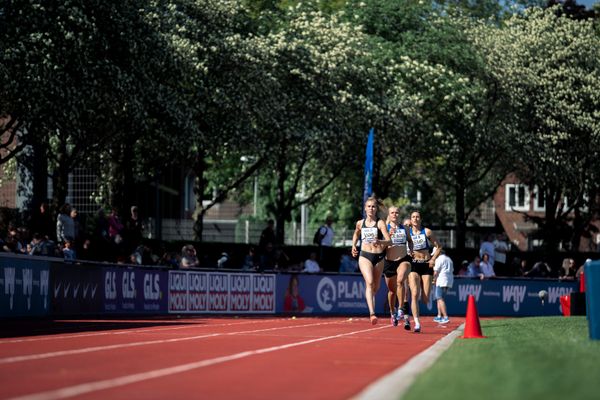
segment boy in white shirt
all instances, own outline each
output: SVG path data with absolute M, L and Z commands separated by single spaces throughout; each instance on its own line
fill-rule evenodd
M 433 320 L 439 323 L 448 323 L 449 321 L 444 297 L 448 290 L 448 289 L 452 288 L 453 284 L 454 269 L 452 260 L 447 256 L 443 250 L 435 261 L 433 282 L 434 280 L 435 288 L 434 297 L 437 302 L 438 315 Z

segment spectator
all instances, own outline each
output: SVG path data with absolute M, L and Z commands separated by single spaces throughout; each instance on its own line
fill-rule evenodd
M 460 267 L 456 274 L 456 275 L 465 277 L 468 276 L 468 271 L 469 263 L 467 260 L 463 260 L 461 263 Z
M 543 260 L 536 262 L 530 270 L 525 272 L 522 276 L 531 277 L 537 277 L 546 278 L 550 276 L 551 274 L 551 269 L 549 265 L 544 261 L 546 260 Z
M 284 296 L 284 303 L 283 308 L 284 312 L 303 312 L 305 309 L 305 304 L 303 299 L 299 294 L 299 283 L 298 276 L 294 274 L 290 276 L 290 280 Z
M 62 252 L 65 261 L 74 261 L 77 259 L 75 250 L 74 250 L 72 245 L 73 243 L 70 239 L 66 239 L 63 245 Z
M 562 270 L 559 277 L 559 280 L 575 280 L 577 271 L 577 269 L 575 265 L 575 260 L 571 258 L 565 258 L 562 263 Z
M 259 269 L 257 269 L 261 272 L 267 270 L 276 270 L 278 267 L 278 255 L 272 242 L 267 242 L 264 253 L 260 256 Z
M 577 270 L 576 275 L 576 279 L 580 281 L 582 273 L 584 273 L 584 266 L 592 262 L 592 260 L 593 259 L 587 258 L 584 263 L 584 264 L 580 266 Z
M 316 252 L 311 252 L 309 258 L 305 261 L 304 266 L 304 270 L 303 268 L 302 272 L 315 273 L 321 272 L 321 269 L 319 265 L 317 260 L 317 256 Z
M 189 244 L 182 247 L 182 254 L 180 266 L 182 268 L 199 268 L 200 264 L 196 254 L 196 251 L 193 245 Z
M 352 257 L 349 249 L 347 252 L 343 254 L 340 258 L 340 262 L 339 271 L 341 273 L 358 272 L 358 264 L 357 260 Z
M 498 272 L 498 275 L 503 276 L 507 275 L 507 254 L 510 248 L 510 247 L 507 241 L 507 237 L 505 233 L 500 233 L 493 242 L 494 246 L 494 270 Z
M 159 261 L 159 264 L 165 266 L 172 268 L 178 268 L 180 265 L 181 261 L 181 257 L 177 252 L 171 251 L 165 251 Z
M 58 244 L 62 246 L 65 242 L 67 240 L 73 241 L 75 237 L 75 228 L 73 219 L 71 217 L 71 204 L 65 203 L 61 208 L 57 218 L 56 229 L 56 235 Z
M 256 256 L 254 247 L 251 246 L 248 251 L 248 254 L 245 256 L 241 270 L 245 271 L 253 271 L 257 269 L 256 260 Z
M 81 224 L 79 216 L 78 211 L 76 208 L 72 207 L 70 212 L 70 216 L 73 221 L 73 228 L 74 236 L 72 246 L 74 248 L 80 244 L 80 238 L 83 233 L 81 228 Z
M 26 252 L 26 245 L 21 242 L 20 234 L 16 227 L 11 224 L 8 229 L 8 234 L 2 245 L 3 250 L 7 252 L 18 253 L 22 254 Z
M 484 253 L 480 263 L 480 268 L 484 278 L 488 279 L 489 278 L 495 278 L 496 276 L 493 267 L 490 265 L 489 260 L 490 258 L 488 253 Z
M 334 265 L 334 258 L 332 249 L 334 238 L 335 232 L 332 227 L 333 221 L 333 216 L 326 216 L 325 224 L 320 227 L 317 235 L 319 239 L 317 244 L 319 248 L 319 255 L 318 262 L 322 265 Z
M 274 228 L 274 220 L 270 219 L 267 222 L 267 226 L 261 233 L 258 247 L 261 255 L 265 253 L 267 249 L 269 242 L 272 246 L 276 241 L 276 236 Z
M 475 256 L 474 260 L 468 265 L 468 269 L 467 276 L 471 278 L 476 278 L 483 279 L 484 276 L 481 270 L 480 263 L 481 265 L 481 260 L 479 256 Z
M 29 227 L 30 227 L 30 232 L 34 233 L 38 233 L 50 239 L 54 239 L 56 231 L 52 216 L 49 210 L 48 204 L 46 202 L 42 202 L 39 207 L 39 210 L 34 213 L 31 219 Z
M 443 324 L 449 322 L 446 305 L 444 298 L 447 292 L 453 285 L 454 275 L 453 277 L 454 266 L 452 261 L 445 253 L 443 249 L 441 253 L 435 261 L 434 270 L 434 279 L 435 289 L 434 296 L 436 300 L 438 312 L 437 317 L 434 318 L 434 322 L 442 323 Z
M 135 248 L 141 244 L 142 240 L 144 227 L 142 221 L 139 216 L 138 207 L 134 205 L 130 210 L 130 215 L 125 223 L 125 228 L 124 232 L 126 241 L 131 248 Z
M 54 256 L 55 249 L 55 245 L 53 241 L 49 240 L 46 236 L 43 236 L 39 233 L 35 233 L 31 242 L 31 248 L 30 255 L 49 256 Z
M 113 207 L 109 215 L 107 220 L 108 224 L 108 233 L 111 240 L 120 245 L 123 239 L 123 234 L 124 226 L 121 221 L 117 207 Z
M 495 248 L 493 242 L 494 238 L 494 234 L 488 234 L 487 236 L 486 234 L 484 241 L 481 243 L 479 253 L 480 259 L 483 259 L 483 254 L 487 253 L 489 256 L 489 260 L 488 262 L 489 264 L 493 269 L 495 260 L 494 258 L 495 252 Z
M 217 262 L 217 268 L 220 269 L 228 268 L 229 256 L 227 252 L 223 252 Z

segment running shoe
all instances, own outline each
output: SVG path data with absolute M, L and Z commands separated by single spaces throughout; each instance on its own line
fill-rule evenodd
M 398 319 L 396 315 L 394 314 L 396 313 L 392 313 L 391 316 L 391 322 L 392 326 L 396 327 L 398 324 Z
M 400 320 L 404 319 L 404 315 L 405 315 L 403 310 L 401 309 L 403 308 L 399 308 L 397 314 L 397 319 Z
M 408 331 L 410 331 L 411 327 L 410 326 L 409 318 L 406 314 L 404 317 L 404 329 Z
M 437 316 L 433 318 L 433 321 L 438 323 L 442 323 L 443 319 L 442 317 L 438 316 Z
M 414 329 L 414 333 L 420 333 L 421 331 L 421 327 L 419 323 L 417 323 L 416 325 L 415 323 Z
M 442 319 L 441 317 L 440 323 L 443 323 L 444 324 L 449 322 L 450 321 L 448 317 L 443 317 Z

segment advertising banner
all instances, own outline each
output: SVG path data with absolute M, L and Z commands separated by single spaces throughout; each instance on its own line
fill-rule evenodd
M 169 271 L 169 304 L 168 308 L 170 313 L 223 313 L 228 314 L 261 313 L 275 313 L 275 308 L 274 298 L 275 294 L 275 275 L 264 274 L 232 273 L 188 271 Z
M 465 315 L 468 295 L 473 294 L 476 300 L 479 316 L 522 316 L 561 315 L 559 298 L 577 289 L 577 283 L 551 280 L 474 280 L 457 278 L 454 282 L 454 287 L 448 291 L 445 299 L 449 315 Z M 277 279 L 276 313 L 368 315 L 368 310 L 364 294 L 366 285 L 361 275 L 342 275 L 278 274 Z M 384 315 L 389 313 L 387 301 L 387 288 L 383 279 L 375 298 L 376 312 Z M 437 314 L 436 303 L 432 298 L 428 304 L 419 303 L 421 315 L 430 315 Z
M 50 266 L 49 261 L 24 256 L 18 257 L 14 256 L 10 257 L 1 256 L 0 259 L 0 317 L 44 316 L 49 314 L 50 310 L 49 284 Z
M 363 315 L 368 315 L 369 313 L 365 297 L 365 284 L 361 275 L 340 275 L 334 274 L 330 275 L 290 274 L 278 274 L 276 306 L 277 313 L 285 313 Z M 383 312 L 387 298 L 387 289 L 382 279 L 382 286 L 376 295 L 376 312 Z
M 125 267 L 127 268 L 103 268 L 103 308 L 105 312 L 114 313 L 130 313 L 134 314 L 141 313 L 149 313 L 158 314 L 167 312 L 168 300 L 168 272 L 163 270 L 136 268 Z
M 95 314 L 99 314 L 104 311 L 102 304 L 103 281 L 102 268 L 97 265 L 88 265 L 66 264 L 59 262 L 52 262 L 51 268 L 52 282 L 52 313 L 57 316 Z

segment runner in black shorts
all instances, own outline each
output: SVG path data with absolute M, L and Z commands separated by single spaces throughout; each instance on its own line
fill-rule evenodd
M 353 257 L 359 256 L 358 261 L 360 270 L 365 281 L 365 296 L 370 315 L 370 321 L 374 326 L 377 322 L 377 318 L 375 312 L 375 295 L 379 288 L 380 284 L 383 267 L 383 259 L 385 255 L 385 249 L 391 242 L 390 238 L 383 220 L 379 220 L 377 216 L 378 205 L 378 201 L 375 197 L 370 197 L 366 200 L 364 208 L 366 217 L 358 221 L 353 235 L 352 246 L 352 253 Z M 357 243 L 359 238 L 361 239 L 361 248 L 360 255 L 357 247 Z
M 420 212 L 414 211 L 411 215 L 411 224 L 410 233 L 413 243 L 413 259 L 409 276 L 409 283 L 411 291 L 411 308 L 415 322 L 414 331 L 419 333 L 421 329 L 419 319 L 419 298 L 426 304 L 428 303 L 432 284 L 434 263 L 442 249 L 441 245 L 435 237 L 430 229 L 421 226 L 421 217 Z M 436 248 L 433 254 L 430 254 L 432 247 Z
M 411 258 L 408 253 L 412 254 L 412 240 L 406 227 L 399 223 L 399 211 L 397 207 L 393 206 L 389 208 L 387 223 L 387 227 L 392 243 L 386 250 L 386 258 L 384 262 L 384 275 L 386 284 L 388 288 L 388 301 L 390 313 L 390 318 L 392 326 L 397 326 L 399 320 L 405 319 L 405 327 L 410 327 L 401 306 L 405 295 L 404 284 L 409 271 Z M 397 299 L 400 307 L 395 307 Z

